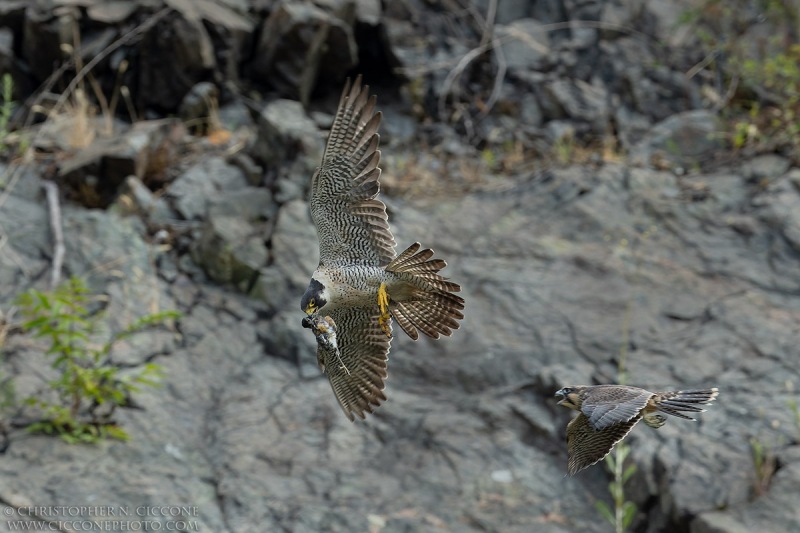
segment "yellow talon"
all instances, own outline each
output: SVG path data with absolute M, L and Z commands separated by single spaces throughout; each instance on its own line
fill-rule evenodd
M 389 297 L 385 283 L 381 283 L 378 290 L 378 304 L 380 312 L 378 320 L 380 327 L 387 336 L 387 337 L 391 338 L 390 324 L 391 316 L 389 312 Z

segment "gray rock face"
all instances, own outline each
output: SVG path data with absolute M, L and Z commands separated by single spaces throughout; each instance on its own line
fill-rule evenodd
M 277 202 L 284 203 L 304 197 L 311 176 L 321 160 L 323 148 L 321 132 L 308 116 L 299 102 L 280 99 L 267 104 L 262 110 L 257 120 L 258 136 L 252 150 L 253 155 L 267 167 L 269 173 L 274 176 L 274 184 L 275 198 Z
M 313 121 L 308 117 L 300 103 L 295 101 L 281 99 L 268 103 L 260 113 L 258 120 L 258 143 L 254 148 L 253 154 L 269 166 L 277 166 L 300 155 L 306 161 L 305 170 L 309 171 L 313 170 L 321 159 L 323 146 L 320 132 Z
M 546 85 L 543 94 L 545 102 L 543 106 L 545 110 L 550 109 L 552 114 L 549 118 L 558 118 L 567 117 L 571 119 L 597 126 L 607 121 L 609 112 L 607 105 L 608 96 L 602 86 L 594 86 L 580 80 L 572 82 L 558 80 Z
M 239 168 L 229 164 L 220 158 L 211 158 L 202 161 L 190 168 L 175 180 L 167 190 L 167 196 L 173 200 L 176 209 L 186 220 L 200 219 L 205 216 L 210 202 L 218 202 L 221 194 L 244 189 L 248 185 L 244 174 Z
M 253 292 L 266 303 L 269 309 L 275 312 L 299 309 L 299 297 L 307 286 L 311 274 L 318 264 L 319 255 L 315 229 L 312 225 L 306 202 L 295 199 L 282 206 L 278 214 L 276 223 L 271 236 L 271 254 L 272 264 L 264 272 Z
M 202 266 L 207 275 L 216 282 L 224 284 L 231 283 L 244 292 L 248 292 L 257 279 L 259 269 L 267 263 L 268 252 L 264 245 L 263 236 L 246 220 L 234 215 L 221 215 L 211 214 L 202 229 L 200 238 L 192 248 L 192 258 L 198 265 Z
M 116 416 L 133 440 L 83 448 L 13 428 L 0 416 L 0 516 L 9 521 L 20 505 L 189 506 L 190 530 L 222 532 L 269 531 L 408 531 L 599 532 L 609 530 L 593 505 L 599 499 L 610 502 L 607 471 L 600 465 L 566 479 L 565 428 L 571 413 L 555 405 L 554 391 L 566 384 L 614 382 L 623 363 L 630 383 L 654 389 L 718 386 L 721 397 L 696 423 L 674 419 L 658 431 L 639 425 L 628 438 L 638 469 L 625 491 L 638 507 L 634 531 L 712 533 L 799 530 L 800 434 L 796 412 L 800 310 L 800 171 L 789 158 L 768 154 L 725 168 L 705 167 L 720 146 L 716 114 L 698 108 L 698 76 L 687 82 L 686 67 L 698 59 L 687 53 L 665 54 L 660 42 L 689 47 L 693 36 L 673 30 L 677 10 L 671 1 L 499 1 L 493 32 L 501 47 L 476 53 L 487 26 L 479 19 L 491 2 L 456 17 L 444 4 L 423 1 L 321 0 L 310 3 L 252 0 L 168 0 L 171 12 L 96 68 L 100 83 L 116 83 L 101 70 L 135 62 L 122 78 L 142 112 L 176 112 L 192 88 L 218 88 L 223 125 L 257 128 L 257 140 L 198 154 L 175 180 L 149 172 L 163 160 L 179 160 L 172 128 L 150 130 L 154 121 L 142 121 L 116 140 L 64 162 L 61 177 L 104 186 L 113 210 L 84 210 L 64 201 L 65 274 L 83 275 L 106 298 L 112 328 L 150 311 L 177 308 L 184 314 L 176 333 L 139 335 L 114 352 L 114 361 L 129 367 L 153 360 L 165 368 L 164 386 L 134 396 L 141 409 L 120 409 Z M 309 100 L 322 81 L 329 90 L 354 67 L 397 90 L 379 98 L 387 118 L 382 184 L 399 249 L 419 240 L 450 263 L 444 273 L 464 287 L 465 319 L 451 338 L 413 342 L 398 331 L 391 345 L 386 403 L 364 423 L 352 424 L 343 416 L 315 359 L 315 340 L 300 324 L 299 299 L 318 260 L 317 240 L 305 200 L 311 175 L 321 159 L 327 106 L 310 119 Z M 154 3 L 82 1 L 0 2 L 0 61 L 37 85 L 58 65 L 77 25 L 87 30 L 85 55 L 91 57 L 134 23 L 153 15 Z M 38 167 L 0 190 L 0 308 L 7 319 L 15 295 L 31 286 L 45 288 L 54 250 Z M 461 125 L 473 141 L 512 146 L 547 150 L 545 139 L 606 135 L 611 125 L 631 161 L 502 176 L 487 175 L 482 152 L 456 138 Z M 41 346 L 12 328 L 0 328 L 3 352 L 0 384 L 12 377 L 20 394 L 36 390 L 48 376 Z M 251 88 L 238 86 L 239 72 L 291 99 L 250 100 Z M 769 467 L 756 475 L 752 443 L 761 442 Z M 497 79 L 499 100 L 482 120 Z
M 654 126 L 631 150 L 632 161 L 637 164 L 651 164 L 656 158 L 671 165 L 686 167 L 698 166 L 703 160 L 711 158 L 714 153 L 723 149 L 723 142 L 719 135 L 718 119 L 715 114 L 704 110 L 699 110 L 677 114 Z
M 764 527 L 770 527 L 776 531 L 793 531 L 800 528 L 800 513 L 797 508 L 794 497 L 800 489 L 800 448 L 796 445 L 785 450 L 778 458 L 782 465 L 780 470 L 774 474 L 769 493 L 763 497 L 726 511 L 711 511 L 700 514 L 691 522 L 690 533 L 736 533 L 750 531 Z
M 14 60 L 13 47 L 14 37 L 13 33 L 7 28 L 0 28 L 0 69 L 4 72 L 11 72 Z
M 326 70 L 325 60 L 337 66 L 338 72 L 346 72 L 357 63 L 357 49 L 351 24 L 311 4 L 280 2 L 263 24 L 252 69 L 252 75 L 265 80 L 279 91 L 282 96 L 293 98 L 307 105 L 312 90 L 316 84 L 319 69 Z
M 501 38 L 504 42 L 503 51 L 508 68 L 523 70 L 542 70 L 549 66 L 552 60 L 550 46 L 549 35 L 544 26 L 534 19 L 522 19 L 513 22 L 501 28 Z
M 69 244 L 69 269 L 80 273 L 112 261 L 127 274 L 102 278 L 113 304 L 177 306 L 183 311 L 181 344 L 161 337 L 120 356 L 133 363 L 152 352 L 167 371 L 164 387 L 135 397 L 145 410 L 121 410 L 118 420 L 134 434 L 132 442 L 73 448 L 49 437 L 12 435 L 5 453 L 1 501 L 64 505 L 99 494 L 107 505 L 197 505 L 200 527 L 213 531 L 290 530 L 390 530 L 529 531 L 605 531 L 590 500 L 607 497 L 607 475 L 601 465 L 567 480 L 564 429 L 570 413 L 554 405 L 553 392 L 565 383 L 613 382 L 623 351 L 630 382 L 651 388 L 719 386 L 721 398 L 695 423 L 675 419 L 658 431 L 640 426 L 628 437 L 639 469 L 627 491 L 640 509 L 635 524 L 643 531 L 737 532 L 750 526 L 791 531 L 799 522 L 790 500 L 800 479 L 796 452 L 797 427 L 787 403 L 794 395 L 798 302 L 797 252 L 782 234 L 775 212 L 800 212 L 800 195 L 790 172 L 775 179 L 776 188 L 748 188 L 748 178 L 726 173 L 692 176 L 709 188 L 703 197 L 683 195 L 687 180 L 666 172 L 607 165 L 595 170 L 571 168 L 511 183 L 507 189 L 446 197 L 386 198 L 400 248 L 418 239 L 450 262 L 445 273 L 463 285 L 467 306 L 462 328 L 446 339 L 414 342 L 398 333 L 391 347 L 386 403 L 367 422 L 353 425 L 340 413 L 326 379 L 316 369 L 313 337 L 300 327 L 298 299 L 316 262 L 316 238 L 303 200 L 283 204 L 270 235 L 270 261 L 237 259 L 258 275 L 251 298 L 177 274 L 158 278 L 148 257 L 153 251 L 125 218 L 68 212 Z M 45 211 L 15 198 L 0 212 L 39 232 L 12 233 L 8 245 L 29 264 L 45 270 L 48 262 L 28 260 L 48 251 Z M 754 499 L 749 437 L 758 437 L 778 458 L 779 467 L 766 494 Z M 253 227 L 244 220 L 218 213 L 207 220 L 216 233 L 246 243 Z M 26 372 L 16 357 L 17 337 L 10 337 L 10 360 L 21 380 Z M 211 176 L 220 176 L 213 163 L 201 167 Z
M 141 121 L 113 137 L 98 137 L 86 147 L 76 150 L 60 164 L 59 175 L 75 192 L 71 195 L 90 207 L 107 207 L 116 197 L 126 179 L 130 176 L 153 183 L 165 180 L 165 167 L 172 163 L 177 153 L 177 148 L 184 139 L 187 131 L 180 121 L 172 119 Z

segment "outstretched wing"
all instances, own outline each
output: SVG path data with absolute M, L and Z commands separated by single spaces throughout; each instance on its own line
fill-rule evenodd
M 613 448 L 615 444 L 624 438 L 641 417 L 640 413 L 628 421 L 609 426 L 601 430 L 595 430 L 590 423 L 588 418 L 582 412 L 567 425 L 568 470 L 569 474 L 573 475 L 603 459 Z
M 379 325 L 377 309 L 361 308 L 338 308 L 331 311 L 330 315 L 336 325 L 337 348 L 326 347 L 319 342 L 317 356 L 323 370 L 328 376 L 334 393 L 347 417 L 352 421 L 357 416 L 364 419 L 366 411 L 372 413 L 374 408 L 387 399 L 383 393 L 384 381 L 387 376 L 387 365 L 390 340 Z
M 375 197 L 379 194 L 380 158 L 378 129 L 382 114 L 375 112 L 376 96 L 368 97 L 369 86 L 361 86 L 360 75 L 351 88 L 349 80 L 344 88 L 329 136 L 321 165 L 315 172 L 312 179 L 310 205 L 312 218 L 317 229 L 320 246 L 320 265 L 352 264 L 385 265 L 395 257 L 395 241 L 389 227 L 385 205 Z
M 649 399 L 653 397 L 653 393 L 637 387 L 610 385 L 611 386 L 599 385 L 591 388 L 589 393 L 583 399 L 580 410 L 588 417 L 588 422 L 595 430 L 601 430 L 615 424 L 627 422 L 640 415 L 640 411 L 646 406 Z

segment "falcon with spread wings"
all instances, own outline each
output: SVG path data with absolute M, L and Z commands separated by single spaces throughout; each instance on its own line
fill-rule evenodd
M 555 393 L 561 398 L 558 404 L 580 412 L 578 416 L 569 422 L 567 427 L 568 473 L 573 475 L 603 459 L 628 433 L 639 420 L 643 420 L 650 427 L 659 428 L 667 422 L 662 413 L 685 419 L 695 420 L 681 412 L 704 412 L 699 405 L 711 403 L 718 394 L 718 388 L 679 391 L 651 392 L 637 387 L 618 385 L 564 387 Z
M 369 86 L 362 86 L 360 75 L 352 86 L 348 80 L 340 99 L 321 164 L 312 176 L 310 200 L 311 216 L 317 230 L 320 248 L 320 261 L 301 300 L 301 308 L 307 314 L 302 326 L 312 329 L 317 339 L 319 364 L 328 377 L 336 397 L 348 418 L 363 417 L 386 399 L 383 393 L 391 335 L 391 319 L 395 319 L 405 333 L 416 341 L 420 332 L 429 337 L 449 336 L 463 318 L 464 300 L 456 294 L 462 288 L 438 274 L 447 265 L 443 259 L 433 259 L 433 251 L 415 242 L 398 256 L 395 251 L 396 244 L 389 227 L 385 205 L 378 198 L 380 173 L 379 128 L 381 113 L 375 111 L 376 96 L 369 96 Z

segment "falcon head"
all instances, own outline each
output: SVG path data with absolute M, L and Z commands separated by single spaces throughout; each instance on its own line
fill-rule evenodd
M 312 278 L 301 300 L 301 308 L 307 315 L 311 315 L 315 313 L 320 309 L 325 306 L 328 301 L 328 290 L 316 279 Z
M 561 398 L 558 404 L 576 410 L 580 410 L 582 399 L 580 394 L 584 387 L 564 387 L 556 392 L 555 396 Z

